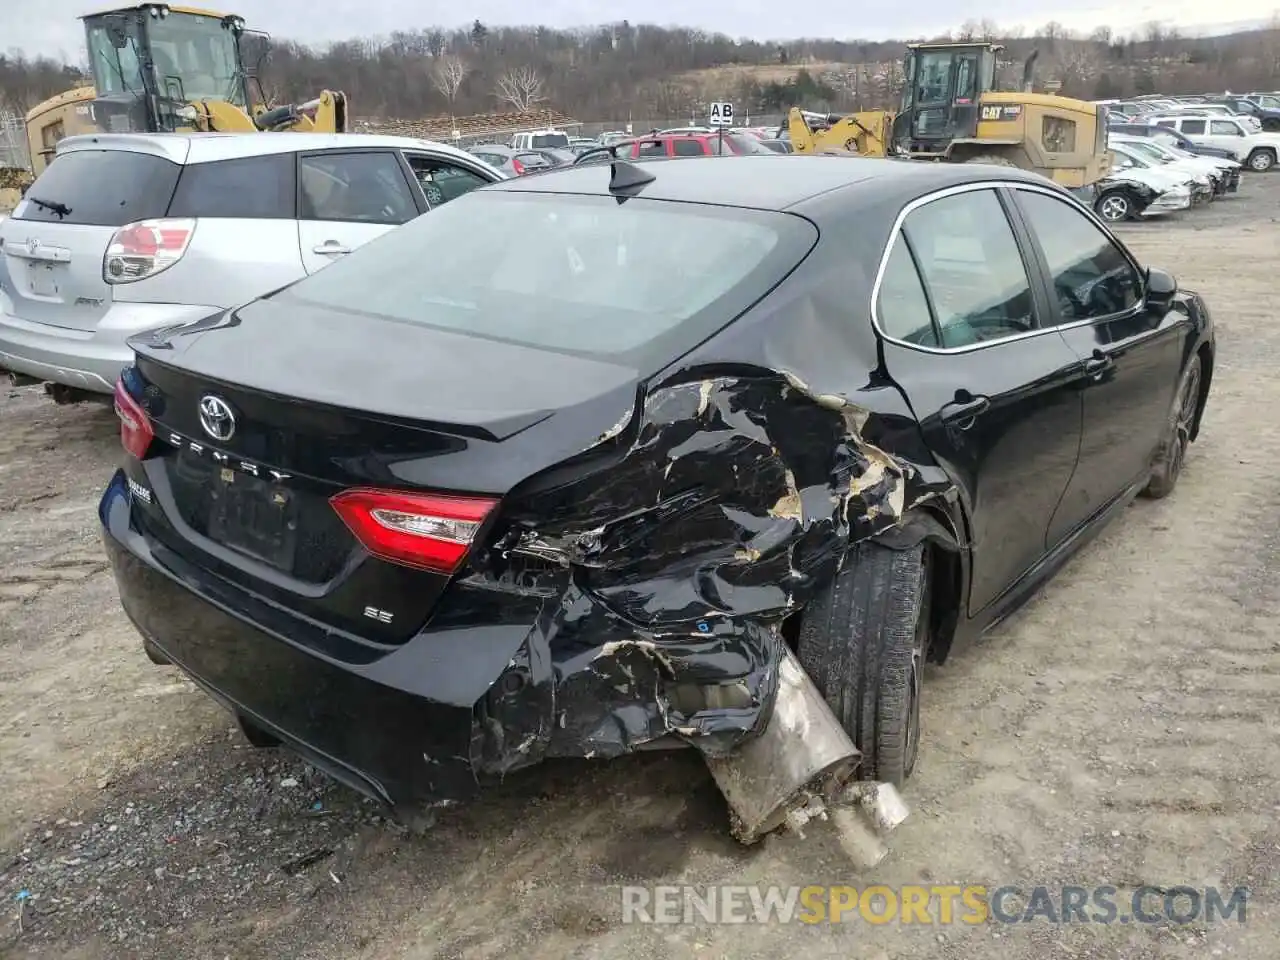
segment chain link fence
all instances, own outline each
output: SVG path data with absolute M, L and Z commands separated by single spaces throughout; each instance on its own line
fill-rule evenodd
M 30 160 L 24 122 L 21 116 L 11 113 L 0 111 L 0 168 L 4 167 L 28 169 L 30 165 Z

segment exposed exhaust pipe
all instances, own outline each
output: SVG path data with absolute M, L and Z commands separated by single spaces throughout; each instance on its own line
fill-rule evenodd
M 8 371 L 8 378 L 12 386 L 17 387 L 22 387 L 35 385 L 41 382 L 39 379 L 13 371 Z
M 790 649 L 783 643 L 775 705 L 768 724 L 760 734 L 725 757 L 706 757 L 706 762 L 730 809 L 734 837 L 750 845 L 784 824 L 799 834 L 806 823 L 816 819 L 831 822 L 843 849 L 861 867 L 875 866 L 888 852 L 876 832 L 893 829 L 907 817 L 906 808 L 892 785 L 852 782 L 862 756 Z
M 51 383 L 45 383 L 45 393 L 59 405 L 74 404 L 89 401 L 107 401 L 111 399 L 105 395 L 63 384 Z
M 1039 56 L 1039 49 L 1034 49 L 1025 61 L 1024 66 L 1022 85 L 1022 92 L 1027 93 L 1033 92 L 1034 82 L 1034 70 L 1035 64 Z

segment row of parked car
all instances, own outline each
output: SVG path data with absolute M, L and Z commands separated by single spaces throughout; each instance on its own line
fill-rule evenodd
M 1237 191 L 1242 170 L 1261 174 L 1273 170 L 1280 159 L 1280 94 L 1253 93 L 1246 96 L 1226 94 L 1189 97 L 1147 97 L 1124 101 L 1098 101 L 1107 108 L 1108 142 L 1115 162 L 1110 175 L 1098 185 L 1094 208 L 1105 219 L 1112 221 L 1157 216 L 1188 208 Z
M 1227 93 L 1180 96 L 1149 95 L 1125 100 L 1101 100 L 1096 102 L 1108 109 L 1113 116 L 1128 122 L 1141 121 L 1147 118 L 1173 113 L 1209 116 L 1225 116 L 1242 118 L 1247 125 L 1259 130 L 1280 131 L 1280 92 L 1254 92 L 1246 94 Z

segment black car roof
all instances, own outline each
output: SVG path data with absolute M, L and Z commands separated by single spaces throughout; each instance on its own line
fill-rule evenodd
M 947 186 L 992 179 L 1015 180 L 1045 185 L 1044 177 L 1014 168 L 1002 168 L 995 177 L 990 168 L 959 164 L 846 157 L 773 154 L 768 156 L 709 157 L 643 161 L 638 164 L 657 179 L 643 186 L 638 195 L 657 200 L 696 202 L 771 210 L 805 207 L 805 214 L 820 212 L 830 193 L 850 187 L 858 194 L 873 192 L 878 201 L 896 193 L 905 201 Z M 485 187 L 487 191 L 609 195 L 610 163 L 600 162 L 561 168 L 532 177 L 507 180 Z

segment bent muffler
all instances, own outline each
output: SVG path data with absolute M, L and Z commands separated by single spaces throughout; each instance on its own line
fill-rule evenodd
M 800 834 L 805 824 L 816 819 L 832 822 L 842 847 L 859 865 L 874 866 L 889 852 L 876 832 L 894 829 L 908 814 L 896 790 L 889 784 L 854 782 L 853 778 L 862 756 L 791 650 L 781 643 L 778 686 L 772 715 L 762 732 L 725 757 L 706 757 L 710 771 L 731 810 L 731 833 L 743 844 L 752 844 L 783 825 Z

